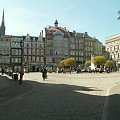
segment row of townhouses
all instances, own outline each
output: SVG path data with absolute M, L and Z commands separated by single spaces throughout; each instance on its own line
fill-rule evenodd
M 4 10 L 3 12 L 2 21 L 0 29 L 0 64 L 1 66 L 5 66 L 14 67 L 11 69 L 15 70 L 19 69 L 21 65 L 21 63 L 23 64 L 26 71 L 39 71 L 39 70 L 44 64 L 49 67 L 53 67 L 57 65 L 61 60 L 71 57 L 75 58 L 78 64 L 83 64 L 88 60 L 90 60 L 91 56 L 92 55 L 96 56 L 99 55 L 103 55 L 103 45 L 98 39 L 90 37 L 87 32 L 83 33 L 79 33 L 75 31 L 71 32 L 64 27 L 60 27 L 57 20 L 55 21 L 53 26 L 46 27 L 43 31 L 42 29 L 40 33 L 36 38 L 35 36 L 31 36 L 28 34 L 25 36 L 21 36 L 5 35 L 5 31 L 4 14 Z

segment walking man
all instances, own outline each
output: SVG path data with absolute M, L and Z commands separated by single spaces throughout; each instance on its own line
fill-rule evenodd
M 47 79 L 47 69 L 45 68 L 43 68 L 42 73 L 43 80 Z

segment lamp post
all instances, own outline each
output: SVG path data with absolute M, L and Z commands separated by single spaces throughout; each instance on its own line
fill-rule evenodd
M 42 74 L 43 80 L 47 79 L 47 75 L 46 64 L 46 35 L 45 33 L 45 38 L 43 38 L 43 30 L 42 33 L 42 38 L 44 46 L 43 47 L 44 51 L 43 60 L 43 67 Z
M 45 33 L 45 38 L 43 38 L 43 29 L 42 32 L 42 37 L 44 45 L 43 47 L 44 51 L 44 53 L 43 57 L 44 55 L 43 60 L 43 67 L 45 70 L 46 66 L 46 35 Z
M 46 68 L 46 52 L 45 47 L 46 43 L 45 45 L 45 39 L 43 39 L 44 41 L 44 68 Z
M 120 20 L 120 9 L 118 12 L 118 18 L 116 19 Z
M 22 40 L 21 40 L 20 44 L 21 50 L 21 64 L 20 77 L 19 83 L 22 84 L 23 77 L 24 73 L 23 64 L 23 48 L 24 44 Z

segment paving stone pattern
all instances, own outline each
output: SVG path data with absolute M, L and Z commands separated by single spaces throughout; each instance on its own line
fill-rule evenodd
M 12 95 L 12 97 L 16 97 L 15 99 L 6 101 L 0 104 L 0 120 L 101 120 L 102 110 L 104 105 L 106 89 L 113 84 L 115 84 L 119 83 L 119 78 L 118 76 L 117 78 L 115 74 L 115 78 L 112 82 L 111 80 L 113 76 L 114 78 L 114 74 L 109 75 L 107 74 L 102 74 L 104 75 L 98 74 L 87 74 L 83 75 L 73 74 L 48 74 L 48 78 L 46 81 L 42 81 L 42 78 L 40 73 L 29 73 L 31 74 L 27 74 L 23 77 L 26 82 L 22 86 L 17 83 L 14 81 L 10 82 L 13 83 L 10 88 L 6 89 L 6 95 L 11 96 L 8 91 L 11 91 Z M 24 94 L 19 97 L 17 93 L 19 91 L 20 95 L 24 90 L 26 91 L 30 90 L 33 89 L 30 93 Z M 31 86 L 32 84 L 35 88 L 36 89 L 31 88 L 30 84 Z M 6 96 L 2 95 L 1 91 L 2 98 L 6 98 Z M 13 93 L 13 91 L 17 92 Z M 15 88 L 13 87 L 16 86 Z M 4 90 L 3 88 L 2 91 Z

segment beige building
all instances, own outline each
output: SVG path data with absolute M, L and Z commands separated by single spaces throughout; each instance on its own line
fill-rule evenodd
M 68 56 L 73 57 L 74 57 L 78 63 L 85 63 L 86 61 L 91 59 L 91 55 L 98 56 L 98 55 L 102 55 L 102 44 L 98 39 L 94 38 L 93 38 L 90 36 L 89 36 L 87 32 L 83 33 L 77 33 L 74 31 L 72 32 L 70 32 L 69 41 L 69 51 L 70 55 Z
M 43 66 L 44 48 L 44 43 L 43 38 L 41 32 L 40 35 L 38 37 L 32 36 L 31 37 L 28 33 L 26 36 L 22 36 L 24 45 L 23 49 L 24 47 L 23 54 L 24 58 L 23 62 L 25 66 L 26 71 L 39 71 L 40 66 Z
M 98 39 L 94 38 L 95 43 L 94 41 L 95 44 L 94 45 L 94 56 L 98 56 L 103 55 L 103 45 Z
M 46 64 L 51 66 L 59 63 L 60 61 L 69 57 L 74 57 L 76 59 L 77 63 L 84 64 L 86 61 L 91 59 L 91 55 L 97 56 L 98 55 L 102 55 L 102 43 L 98 40 L 95 38 L 91 38 L 93 37 L 89 36 L 87 32 L 83 33 L 79 33 L 74 31 L 72 32 L 68 32 L 70 31 L 65 28 L 67 27 L 59 27 L 58 25 L 58 21 L 56 20 L 54 24 L 54 26 L 50 26 L 46 28 L 45 29 L 45 48 L 46 48 L 45 52 L 46 60 Z
M 11 36 L 7 35 L 1 35 L 0 40 L 0 63 L 1 67 L 3 65 L 10 65 L 10 49 L 11 45 L 10 47 Z
M 116 62 L 116 66 L 119 67 L 120 67 L 120 34 L 116 34 L 116 35 L 111 36 L 106 39 L 106 44 L 105 42 L 106 50 L 107 51 L 110 53 L 110 58 L 114 60 Z
M 58 21 L 56 20 L 54 24 L 54 26 L 50 26 L 46 28 L 45 29 L 45 44 L 46 50 L 45 48 L 46 60 L 46 65 L 51 67 L 55 65 L 61 61 L 62 60 L 68 58 L 69 54 L 69 31 L 64 27 L 59 27 L 58 25 Z

